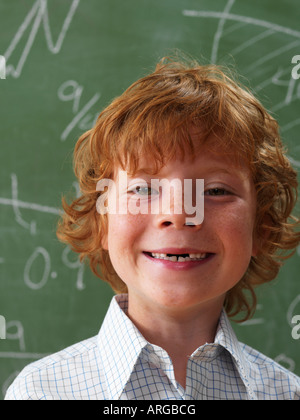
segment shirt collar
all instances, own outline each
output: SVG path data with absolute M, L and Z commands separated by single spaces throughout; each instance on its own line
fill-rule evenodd
M 111 303 L 98 335 L 98 345 L 103 368 L 107 379 L 107 392 L 110 399 L 118 399 L 121 395 L 134 369 L 135 364 L 142 353 L 145 354 L 144 350 L 153 349 L 153 345 L 149 344 L 127 316 L 126 313 L 128 306 L 128 294 L 114 296 Z M 251 382 L 249 361 L 246 359 L 240 344 L 237 339 L 226 314 L 224 309 L 221 314 L 214 343 L 212 344 L 206 344 L 198 348 L 191 357 L 196 354 L 201 355 L 202 360 L 217 357 L 220 351 L 220 346 L 229 352 L 232 357 L 241 378 L 247 390 L 248 395 L 250 399 L 255 399 L 254 387 Z
M 219 323 L 215 338 L 215 343 L 220 345 L 229 352 L 232 357 L 236 367 L 243 382 L 246 388 L 248 395 L 250 399 L 256 399 L 254 390 L 255 388 L 255 384 L 253 384 L 251 377 L 251 367 L 250 363 L 247 359 L 241 345 L 236 336 L 233 330 L 229 320 L 224 309 L 223 310 L 219 322 Z
M 110 399 L 118 399 L 123 391 L 129 379 L 135 364 L 142 350 L 147 346 L 147 342 L 127 316 L 126 313 L 128 305 L 128 299 L 126 294 L 114 296 L 109 307 L 98 336 L 98 344 L 103 370 L 104 368 L 107 385 L 107 391 Z

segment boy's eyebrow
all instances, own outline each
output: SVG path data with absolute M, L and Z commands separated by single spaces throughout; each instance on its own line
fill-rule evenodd
M 213 168 L 211 169 L 203 171 L 207 174 L 222 173 L 228 174 L 231 175 L 234 174 L 232 173 L 236 174 L 236 172 L 241 172 L 237 170 L 239 169 L 232 168 L 232 170 L 229 170 L 225 168 Z
M 237 177 L 244 180 L 250 176 L 250 172 L 245 169 L 246 168 L 238 167 L 232 167 L 229 169 L 222 167 L 218 168 L 217 166 L 217 168 L 213 168 L 206 170 L 204 170 L 204 177 L 203 175 L 204 179 L 206 174 L 207 175 L 223 173 L 228 175 Z
M 210 174 L 215 173 L 221 173 L 219 172 L 224 173 L 230 174 L 232 173 L 228 170 L 224 168 L 211 168 L 213 169 L 205 170 L 205 172 Z
M 240 165 L 234 165 L 230 166 L 230 168 L 221 167 L 219 168 L 212 168 L 211 172 L 217 171 L 216 172 L 220 171 L 223 172 L 230 174 L 234 173 L 234 174 L 238 173 L 245 176 L 249 175 L 251 171 L 249 166 L 246 163 L 244 166 Z
M 128 173 L 128 177 L 134 178 L 138 177 L 142 175 L 158 175 L 153 172 L 153 168 L 143 167 L 144 168 L 139 168 L 134 174 Z

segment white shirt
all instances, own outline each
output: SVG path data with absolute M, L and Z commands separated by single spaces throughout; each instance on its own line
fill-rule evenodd
M 295 399 L 300 400 L 300 378 L 265 356 L 251 348 L 238 342 L 224 310 L 221 315 L 214 343 L 202 345 L 189 357 L 187 368 L 186 389 L 176 382 L 172 362 L 165 350 L 146 341 L 126 314 L 128 304 L 127 295 L 118 295 L 113 298 L 98 335 L 78 343 L 52 355 L 48 356 L 25 367 L 7 391 L 6 400 L 42 400 L 67 399 L 75 400 L 88 399 L 111 400 L 180 400 L 263 399 L 286 400 Z

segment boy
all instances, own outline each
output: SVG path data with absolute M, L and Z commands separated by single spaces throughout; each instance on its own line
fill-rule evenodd
M 6 399 L 290 399 L 300 399 L 300 379 L 257 351 L 238 342 L 227 318 L 245 311 L 245 320 L 255 309 L 254 286 L 275 279 L 281 264 L 279 250 L 294 250 L 298 244 L 300 235 L 295 229 L 298 220 L 290 217 L 296 201 L 297 177 L 283 151 L 276 122 L 253 96 L 234 82 L 217 66 L 189 65 L 163 60 L 153 73 L 137 81 L 101 113 L 95 126 L 79 139 L 74 154 L 75 173 L 79 179 L 82 195 L 70 205 L 63 203 L 65 215 L 58 229 L 58 236 L 89 262 L 94 273 L 109 282 L 117 294 L 113 299 L 98 336 L 84 341 L 26 367 L 8 390 Z M 160 180 L 170 187 L 163 195 Z M 203 207 L 195 205 L 201 196 Z

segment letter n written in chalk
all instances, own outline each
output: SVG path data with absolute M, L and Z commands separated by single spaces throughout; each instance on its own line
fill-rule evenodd
M 4 56 L 0 55 L 0 79 L 6 79 L 6 60 Z
M 6 337 L 6 322 L 4 316 L 0 315 L 0 339 L 5 339 Z

